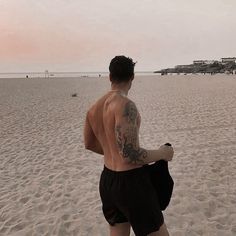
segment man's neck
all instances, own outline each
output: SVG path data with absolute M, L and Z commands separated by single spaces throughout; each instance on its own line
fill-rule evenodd
M 127 97 L 129 89 L 129 85 L 127 84 L 112 84 L 111 87 L 111 91 L 118 91 L 126 95 Z

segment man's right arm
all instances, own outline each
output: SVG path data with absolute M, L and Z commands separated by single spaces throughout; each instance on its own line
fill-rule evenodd
M 126 162 L 134 164 L 145 164 L 157 161 L 163 159 L 167 161 L 171 160 L 173 156 L 173 148 L 168 146 L 164 146 L 164 145 L 160 148 L 156 150 L 148 150 L 143 148 L 139 146 L 139 133 L 138 135 L 139 128 L 137 123 L 138 113 L 137 109 L 135 105 L 132 101 L 128 100 L 124 103 L 124 108 L 119 111 L 116 115 L 115 131 L 117 144 L 119 151 L 120 155 L 123 157 Z

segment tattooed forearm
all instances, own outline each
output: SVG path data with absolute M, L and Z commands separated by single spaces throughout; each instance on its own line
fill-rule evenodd
M 133 125 L 136 121 L 138 112 L 137 113 L 137 109 L 134 103 L 130 101 L 126 103 L 123 115 L 125 117 L 127 117 L 129 123 L 133 123 Z
M 144 160 L 147 156 L 147 151 L 145 149 L 139 148 L 135 148 L 132 143 L 128 143 L 126 142 L 124 143 L 123 152 L 123 156 L 124 158 L 128 158 L 129 162 L 135 164 L 144 164 Z
M 146 150 L 139 147 L 138 143 L 138 139 L 137 132 L 135 127 L 132 129 L 130 126 L 123 134 L 121 127 L 122 126 L 116 126 L 115 133 L 116 131 L 116 137 L 118 148 L 120 152 L 121 155 L 129 161 L 129 163 L 138 164 L 144 164 L 144 160 L 147 156 L 147 152 Z

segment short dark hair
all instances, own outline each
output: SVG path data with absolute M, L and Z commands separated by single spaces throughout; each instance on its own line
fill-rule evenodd
M 112 59 L 109 66 L 109 70 L 111 79 L 111 81 L 117 83 L 121 82 L 125 82 L 129 81 L 132 76 L 134 76 L 134 67 L 136 63 L 133 62 L 132 58 L 126 57 L 122 55 L 121 56 L 117 56 Z

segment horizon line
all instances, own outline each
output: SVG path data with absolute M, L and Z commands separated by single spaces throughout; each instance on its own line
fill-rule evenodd
M 29 72 L 0 72 L 0 74 L 23 74 L 30 73 L 28 74 L 33 73 L 41 74 L 50 73 L 66 73 L 70 74 L 75 73 L 95 73 L 93 74 L 98 73 L 109 73 L 109 71 L 47 71 L 49 72 L 43 71 L 45 72 L 39 71 L 29 71 L 31 72 L 27 71 Z M 150 71 L 151 70 L 146 71 L 142 70 L 143 71 L 137 71 L 133 73 L 154 73 L 155 71 L 156 70 Z

